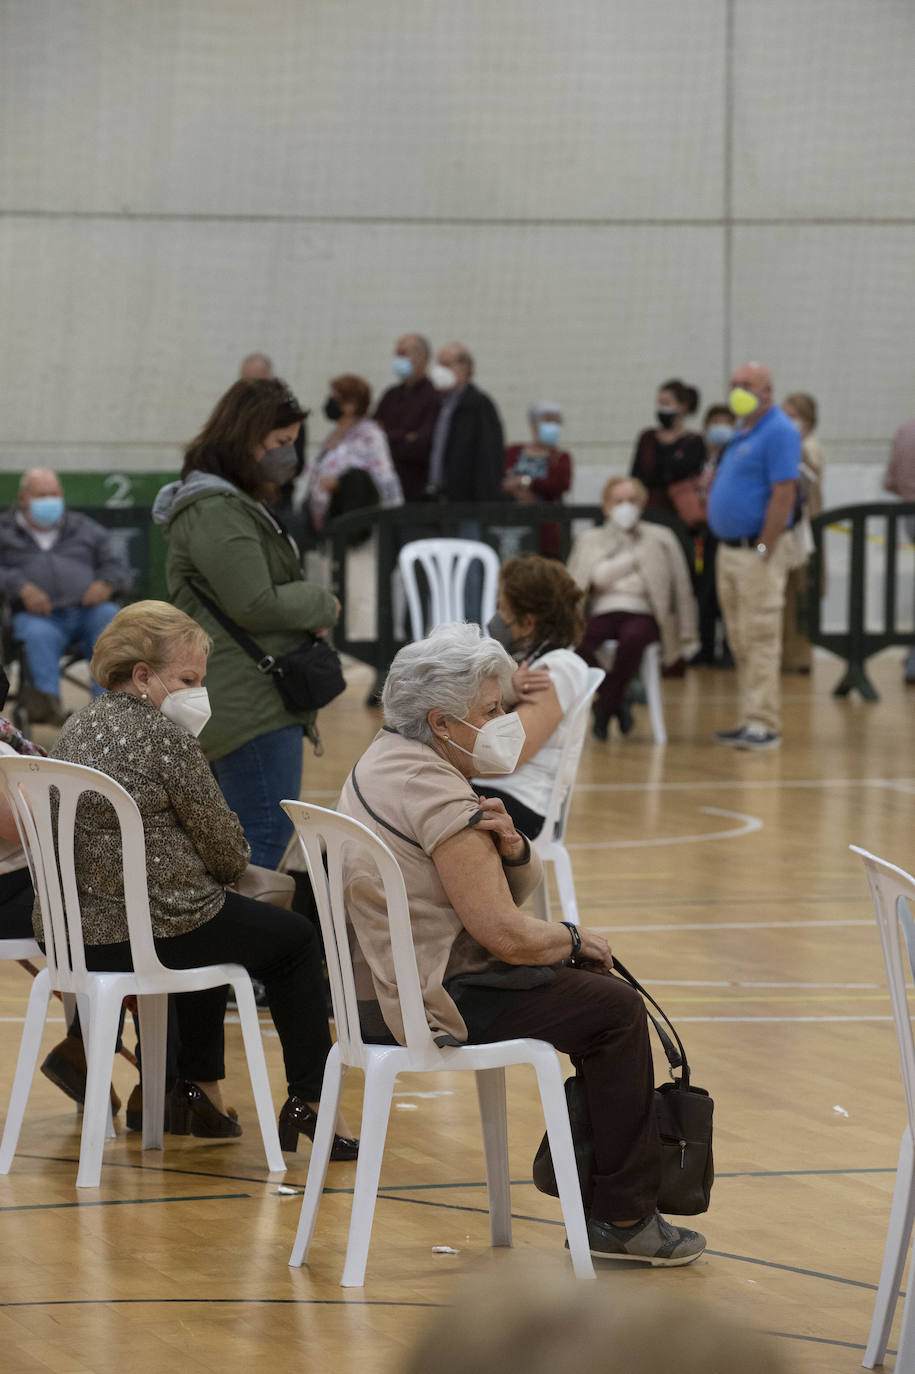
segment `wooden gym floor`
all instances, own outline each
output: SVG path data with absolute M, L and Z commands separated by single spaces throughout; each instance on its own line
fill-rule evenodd
M 711 731 L 735 724 L 734 675 L 705 669 L 664 687 L 670 745 L 654 748 L 643 707 L 630 738 L 586 746 L 569 833 L 583 923 L 603 929 L 626 963 L 667 1007 L 682 1032 L 698 1082 L 715 1096 L 717 1181 L 709 1214 L 696 1220 L 710 1247 L 695 1266 L 668 1272 L 602 1265 L 597 1280 L 614 1306 L 648 1287 L 689 1293 L 773 1333 L 803 1374 L 835 1374 L 860 1367 L 879 1271 L 905 1108 L 879 948 L 862 873 L 846 846 L 857 843 L 909 869 L 915 867 L 915 765 L 910 744 L 915 691 L 903 689 L 898 655 L 874 663 L 880 703 L 834 700 L 837 662 L 818 659 L 812 678 L 785 678 L 785 743 L 778 754 L 748 755 L 714 746 Z M 282 1179 L 265 1174 L 236 1024 L 227 1026 L 228 1100 L 238 1105 L 246 1134 L 224 1145 L 167 1136 L 165 1152 L 142 1152 L 138 1136 L 122 1131 L 107 1147 L 100 1189 L 75 1193 L 79 1119 L 59 1091 L 37 1076 L 12 1173 L 0 1181 L 0 1371 L 153 1371 L 177 1364 L 185 1371 L 332 1369 L 337 1374 L 393 1374 L 428 1311 L 451 1300 L 456 1280 L 485 1268 L 507 1273 L 535 1258 L 559 1275 L 568 1272 L 557 1203 L 533 1190 L 529 1164 L 543 1128 L 531 1071 L 509 1073 L 514 1250 L 489 1250 L 482 1154 L 471 1075 L 399 1081 L 364 1290 L 339 1288 L 355 1165 L 331 1165 L 309 1267 L 287 1268 L 307 1166 L 307 1141 Z M 327 755 L 306 760 L 304 796 L 330 806 L 348 767 L 374 733 L 379 715 L 362 707 L 369 674 L 357 667 L 346 695 L 321 716 Z M 21 968 L 0 964 L 0 1103 L 7 1101 L 29 982 Z M 285 1097 L 278 1043 L 268 1020 L 265 1033 L 276 1103 Z M 359 1120 L 361 1081 L 351 1074 L 344 1102 L 353 1124 Z M 134 1072 L 119 1058 L 114 1083 L 126 1100 Z M 48 1048 L 65 1032 L 60 1016 L 45 1031 Z

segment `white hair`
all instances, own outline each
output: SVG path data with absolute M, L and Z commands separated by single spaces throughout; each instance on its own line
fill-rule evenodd
M 562 417 L 563 411 L 561 406 L 549 400 L 542 400 L 530 405 L 527 413 L 529 422 L 533 424 L 537 422 L 543 415 L 552 414 L 556 414 Z
M 425 638 L 407 645 L 397 653 L 390 667 L 382 695 L 385 723 L 404 737 L 430 744 L 434 736 L 427 719 L 428 712 L 437 708 L 456 720 L 466 717 L 486 680 L 495 677 L 505 691 L 516 666 L 502 645 L 485 634 L 479 625 L 470 623 L 449 623 L 437 627 Z

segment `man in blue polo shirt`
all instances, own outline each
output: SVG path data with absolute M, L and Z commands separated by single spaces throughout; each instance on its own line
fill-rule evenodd
M 797 558 L 795 541 L 788 531 L 796 500 L 801 448 L 800 435 L 783 411 L 773 404 L 772 378 L 766 366 L 751 362 L 736 369 L 731 380 L 730 407 L 741 419 L 740 426 L 722 453 L 708 500 L 708 524 L 720 542 L 717 554 L 717 590 L 728 639 L 737 668 L 740 711 L 738 727 L 715 734 L 718 742 L 744 749 L 773 749 L 780 745 L 780 669 L 783 613 L 787 575 Z

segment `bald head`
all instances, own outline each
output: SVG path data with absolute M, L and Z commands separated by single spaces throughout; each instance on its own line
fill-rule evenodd
M 458 385 L 464 385 L 471 380 L 474 369 L 474 359 L 469 350 L 462 343 L 454 342 L 445 345 L 439 351 L 437 360 L 440 365 L 450 368 L 458 378 Z
M 755 395 L 759 401 L 759 406 L 744 422 L 751 425 L 764 415 L 773 405 L 773 386 L 771 373 L 765 365 L 757 362 L 749 362 L 736 368 L 731 377 L 731 386 L 741 388 Z
M 259 352 L 247 355 L 242 361 L 239 375 L 241 379 L 249 380 L 272 379 L 274 375 L 272 361 L 267 355 Z
M 414 384 L 426 376 L 428 366 L 431 355 L 431 348 L 427 339 L 419 333 L 408 333 L 397 340 L 395 347 L 395 356 L 407 358 L 411 362 L 412 369 L 407 380 L 409 384 Z

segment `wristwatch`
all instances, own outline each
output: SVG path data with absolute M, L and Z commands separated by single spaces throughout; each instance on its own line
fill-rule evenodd
M 758 542 L 755 547 L 758 555 L 764 559 L 767 555 L 769 550 L 767 545 L 762 542 Z

